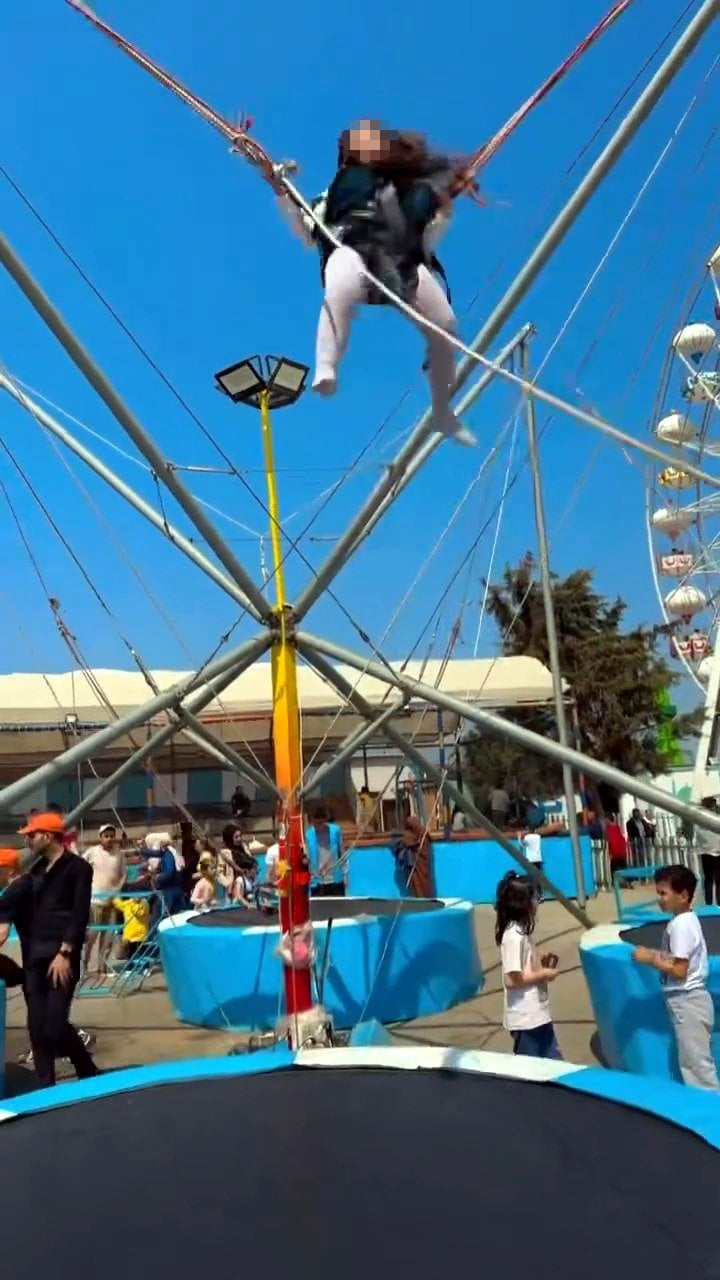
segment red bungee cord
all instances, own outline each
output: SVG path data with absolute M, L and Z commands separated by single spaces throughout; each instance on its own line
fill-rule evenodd
M 282 176 L 291 166 L 276 165 L 262 146 L 249 136 L 253 120 L 246 116 L 238 125 L 221 116 L 212 106 L 186 87 L 173 75 L 165 70 L 99 17 L 81 0 L 65 0 L 69 5 L 89 21 L 158 81 L 177 95 L 231 143 L 233 150 L 240 152 L 251 164 L 260 169 L 264 177 L 276 191 L 282 191 Z M 472 181 L 534 108 L 541 102 L 589 49 L 618 19 L 629 7 L 633 0 L 617 0 L 610 10 L 565 60 L 521 106 L 492 138 L 471 155 L 468 164 L 468 192 L 474 190 Z

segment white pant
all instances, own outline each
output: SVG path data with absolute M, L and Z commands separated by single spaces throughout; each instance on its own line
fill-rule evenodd
M 666 1003 L 673 1025 L 676 1041 L 681 1075 L 685 1084 L 715 1092 L 720 1091 L 717 1072 L 713 1058 L 711 1041 L 714 1019 L 713 1001 L 707 990 L 701 988 L 688 991 L 667 992 Z
M 325 294 L 318 325 L 316 349 L 316 383 L 328 376 L 334 379 L 349 339 L 351 323 L 358 304 L 367 301 L 368 282 L 363 270 L 363 261 L 358 252 L 346 245 L 334 250 L 327 263 L 325 274 Z M 442 337 L 418 322 L 418 327 L 426 335 L 429 361 L 429 376 L 433 409 L 443 411 L 449 404 L 450 388 L 454 375 L 454 348 Z M 418 286 L 411 304 L 420 315 L 450 333 L 455 331 L 455 316 L 442 288 L 427 268 L 421 264 L 418 274 Z

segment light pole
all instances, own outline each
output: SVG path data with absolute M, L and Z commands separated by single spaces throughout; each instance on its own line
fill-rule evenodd
M 292 938 L 293 931 L 308 923 L 310 874 L 304 849 L 300 799 L 302 778 L 301 726 L 297 686 L 297 663 L 283 569 L 283 552 L 272 435 L 271 410 L 294 405 L 303 393 L 309 371 L 307 367 L 284 357 L 255 355 L 216 373 L 216 384 L 234 403 L 247 405 L 259 411 L 265 460 L 275 594 L 272 622 L 274 636 L 271 649 L 273 705 L 272 734 L 276 784 L 280 794 L 278 887 L 282 933 Z M 315 1023 L 310 968 L 295 967 L 283 960 L 288 1036 L 296 1048 L 305 1041 L 310 1022 Z

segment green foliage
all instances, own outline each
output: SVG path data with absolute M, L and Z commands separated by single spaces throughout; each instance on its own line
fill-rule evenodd
M 632 776 L 658 774 L 675 762 L 677 740 L 698 733 L 700 712 L 668 718 L 666 690 L 679 678 L 656 650 L 663 628 L 622 628 L 627 605 L 620 599 L 611 601 L 594 591 L 592 571 L 582 569 L 552 583 L 562 675 L 576 704 L 580 748 L 588 755 L 615 766 Z M 506 565 L 502 580 L 489 588 L 488 607 L 500 634 L 503 656 L 528 655 L 550 666 L 541 586 L 532 557 L 528 556 L 515 568 Z M 561 770 L 543 758 L 474 734 L 466 745 L 466 759 L 470 778 L 481 792 L 510 778 L 522 795 L 542 800 L 561 793 Z M 511 712 L 507 717 L 547 737 L 557 736 L 553 708 L 527 708 Z

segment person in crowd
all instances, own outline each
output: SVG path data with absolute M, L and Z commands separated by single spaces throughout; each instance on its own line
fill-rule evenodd
M 220 879 L 229 897 L 232 897 L 232 889 L 235 879 L 248 864 L 247 860 L 249 856 L 243 831 L 238 823 L 234 822 L 226 825 L 222 832 L 222 844 L 219 856 L 219 869 Z
M 713 1002 L 707 989 L 709 968 L 707 947 L 700 923 L 691 906 L 698 882 L 694 872 L 683 865 L 678 864 L 660 868 L 655 874 L 656 896 L 660 910 L 670 915 L 660 951 L 639 945 L 633 952 L 634 962 L 655 968 L 659 972 L 668 1011 L 675 1035 L 680 1071 L 684 1083 L 709 1091 L 720 1092 L 717 1069 L 713 1058 L 711 1039 L 714 1022 Z
M 403 831 L 394 839 L 392 847 L 402 887 L 407 889 L 415 898 L 435 898 L 431 841 L 427 829 L 417 817 L 410 815 L 405 820 Z
M 356 824 L 359 834 L 378 830 L 378 811 L 376 801 L 368 787 L 363 785 L 357 795 L 356 814 Z
M 142 947 L 147 943 L 150 929 L 150 906 L 147 898 L 131 898 L 126 897 L 113 899 L 113 906 L 123 918 L 123 928 L 122 935 L 124 959 L 130 962 L 134 962 Z
M 62 806 L 56 803 L 51 803 L 47 805 L 47 811 L 52 813 L 61 818 L 65 822 L 65 826 L 62 839 L 63 847 L 69 851 L 76 854 L 80 852 L 79 838 L 79 834 L 76 828 L 67 824 L 64 811 Z
M 705 831 L 698 827 L 693 829 L 692 838 L 692 845 L 699 857 L 702 870 L 704 899 L 706 905 L 711 906 L 715 904 L 720 906 L 720 836 L 712 832 Z M 713 813 L 717 813 L 717 797 L 705 797 L 701 802 L 702 807 Z
M 466 813 L 456 805 L 453 810 L 451 821 L 451 828 L 454 833 L 462 833 L 468 830 L 468 821 Z
M 149 865 L 157 858 L 157 865 L 151 869 L 152 886 L 160 893 L 166 914 L 171 915 L 176 914 L 185 909 L 187 901 L 184 891 L 183 880 L 184 866 L 182 856 L 173 846 L 169 832 L 148 833 L 145 839 L 145 847 L 150 852 Z
M 267 848 L 265 856 L 265 880 L 267 884 L 273 887 L 277 884 L 278 868 L 280 857 L 280 843 L 276 841 Z
M 187 899 L 190 900 L 196 880 L 195 872 L 198 870 L 199 858 L 204 848 L 204 842 L 197 837 L 193 824 L 189 822 L 180 822 L 180 848 L 184 863 L 183 874 L 183 888 Z
M 253 904 L 258 874 L 258 865 L 256 859 L 248 853 L 244 862 L 234 881 L 232 893 L 232 901 L 249 909 Z
M 92 869 L 92 892 L 90 922 L 85 948 L 84 961 L 85 972 L 91 972 L 93 953 L 97 949 L 97 969 L 101 972 L 107 969 L 114 938 L 111 928 L 117 918 L 112 898 L 123 890 L 127 874 L 126 853 L 120 848 L 115 825 L 108 822 L 99 828 L 98 842 L 87 849 L 83 856 Z
M 491 817 L 493 824 L 502 830 L 507 830 L 508 824 L 510 805 L 510 798 L 507 790 L 503 785 L 492 789 L 490 796 Z
M 242 786 L 238 784 L 235 788 L 231 797 L 230 804 L 232 814 L 234 818 L 240 822 L 249 816 L 252 808 L 252 800 L 244 790 Z
M 542 837 L 538 831 L 525 828 L 519 832 L 520 843 L 524 854 L 528 862 L 532 864 L 535 875 L 536 891 L 538 902 L 542 897 L 542 885 L 539 877 L 543 871 Z
M 57 811 L 35 814 L 19 833 L 26 836 L 35 860 L 29 870 L 12 881 L 0 897 L 0 947 L 6 944 L 12 924 L 16 928 L 21 944 L 29 1032 L 36 1075 L 43 1086 L 55 1085 L 55 1059 L 67 1057 L 80 1079 L 95 1076 L 99 1072 L 78 1031 L 71 1025 L 69 1018 L 73 997 L 80 974 L 81 958 L 90 912 L 92 885 L 92 870 L 86 861 L 64 848 L 65 820 Z
M 500 949 L 504 996 L 504 1025 L 512 1037 L 514 1053 L 533 1057 L 558 1059 L 562 1057 L 554 1027 L 549 1003 L 548 986 L 558 975 L 558 957 L 549 952 L 539 956 L 532 938 L 536 921 L 538 905 L 534 880 L 511 871 L 498 884 L 495 907 L 496 917 L 495 940 Z
M 305 829 L 305 848 L 312 878 L 311 896 L 345 896 L 345 872 L 343 858 L 342 833 L 339 825 L 332 820 L 329 812 L 324 806 L 320 805 L 315 808 L 312 821 Z
M 218 859 L 212 850 L 206 848 L 199 854 L 198 867 L 195 876 L 195 883 L 191 896 L 191 905 L 198 910 L 207 910 L 220 905 L 225 898 L 225 894 L 218 877 Z
M 650 829 L 639 808 L 634 808 L 626 824 L 626 831 L 631 853 L 636 864 L 644 864 L 650 843 Z

